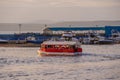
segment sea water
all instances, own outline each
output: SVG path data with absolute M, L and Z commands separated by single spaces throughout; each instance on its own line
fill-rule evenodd
M 37 49 L 38 51 L 39 47 L 25 47 L 0 47 L 0 80 L 120 80 L 120 44 L 115 44 L 113 45 L 82 45 L 83 50 L 83 54 L 79 56 L 55 56 L 43 57 L 39 57 L 37 54 Z

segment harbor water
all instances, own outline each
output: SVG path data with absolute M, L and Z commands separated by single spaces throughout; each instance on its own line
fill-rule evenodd
M 120 44 L 116 44 L 112 45 L 82 45 L 83 50 L 83 54 L 79 56 L 55 56 L 43 57 L 39 57 L 37 54 L 37 49 L 38 51 L 39 47 L 0 47 L 0 80 L 120 80 Z

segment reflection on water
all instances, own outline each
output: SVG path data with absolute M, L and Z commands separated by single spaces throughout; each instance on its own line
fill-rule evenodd
M 16 48 L 6 47 L 8 48 L 2 47 L 0 49 L 0 80 L 120 80 L 120 75 L 119 77 L 120 71 L 120 51 L 119 49 L 120 45 L 118 44 L 114 45 L 82 45 L 83 49 L 83 54 L 80 56 L 59 56 L 41 57 L 37 56 L 36 50 L 40 48 Z

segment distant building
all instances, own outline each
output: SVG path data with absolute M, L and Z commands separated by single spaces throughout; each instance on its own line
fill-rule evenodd
M 120 26 L 105 26 L 105 33 L 106 37 L 110 37 L 113 31 L 117 31 L 120 32 Z
M 110 37 L 113 30 L 116 31 L 120 32 L 120 26 L 106 26 L 104 27 L 53 27 L 45 28 L 43 31 L 44 34 L 50 34 L 48 35 L 57 34 L 62 34 L 62 32 L 67 31 L 72 31 L 76 34 L 85 33 L 89 31 L 98 31 L 96 32 L 105 34 L 106 37 Z
M 77 34 L 81 33 L 85 33 L 87 31 L 93 30 L 97 31 L 101 33 L 105 33 L 104 30 L 105 32 L 105 28 L 103 27 L 48 27 L 50 28 L 45 28 L 43 31 L 44 34 L 62 34 L 62 32 L 67 31 L 72 31 Z

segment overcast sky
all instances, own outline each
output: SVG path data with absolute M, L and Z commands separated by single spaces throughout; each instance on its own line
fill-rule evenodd
M 120 0 L 0 0 L 0 23 L 4 23 L 11 22 L 13 23 L 18 22 L 38 22 L 42 20 L 44 21 L 48 20 L 49 21 L 87 21 L 104 20 L 120 20 Z

